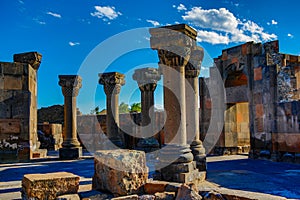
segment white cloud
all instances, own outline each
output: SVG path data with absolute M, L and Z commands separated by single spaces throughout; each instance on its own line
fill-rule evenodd
M 189 22 L 195 26 L 198 30 L 198 41 L 202 41 L 207 42 L 213 44 L 227 44 L 231 42 L 244 42 L 253 41 L 258 42 L 272 40 L 278 37 L 274 34 L 270 34 L 265 32 L 263 27 L 260 26 L 256 23 L 250 20 L 243 19 L 243 20 L 238 19 L 235 15 L 225 8 L 215 9 L 210 9 L 206 10 L 199 7 L 194 7 L 189 11 L 185 12 L 185 15 L 182 16 L 183 19 Z M 274 19 L 271 23 L 277 23 Z
M 119 16 L 123 14 L 122 13 L 115 10 L 115 7 L 109 6 L 95 6 L 96 11 L 92 13 L 90 13 L 91 15 L 95 17 L 102 18 L 103 20 L 107 20 L 107 19 L 111 20 L 115 19 Z
M 199 30 L 198 32 L 197 41 L 202 42 L 207 42 L 213 44 L 228 44 L 229 42 L 229 38 L 226 34 L 225 36 L 217 33 L 215 32 Z
M 161 24 L 159 22 L 152 20 L 145 20 L 150 23 L 154 26 L 159 26 Z
M 279 23 L 277 21 L 273 20 L 271 21 L 272 25 L 277 25 Z
M 69 42 L 70 47 L 71 46 L 76 46 L 81 44 L 78 42 Z
M 61 15 L 57 13 L 49 12 L 45 13 L 47 14 L 57 18 L 61 18 Z
M 193 7 L 192 10 L 188 11 L 185 13 L 186 15 L 181 17 L 185 20 L 189 21 L 198 26 L 202 28 L 207 28 L 220 31 L 226 31 L 228 32 L 236 29 L 239 23 L 239 22 L 235 16 L 225 8 L 204 10 L 200 7 Z
M 177 8 L 178 11 L 188 10 L 187 9 L 185 6 L 186 5 L 180 4 L 179 5 Z
M 279 23 L 273 19 L 272 18 L 271 22 L 267 22 L 267 25 L 277 25 Z
M 41 25 L 45 25 L 47 23 L 44 21 L 42 21 L 37 18 L 33 18 L 33 22 L 34 21 L 39 24 Z
M 290 33 L 288 33 L 287 36 L 291 38 L 295 37 Z

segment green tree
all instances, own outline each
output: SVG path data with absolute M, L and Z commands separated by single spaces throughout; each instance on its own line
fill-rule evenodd
M 96 107 L 90 111 L 90 114 L 99 114 L 100 112 L 99 111 L 100 109 L 98 105 L 97 107 Z
M 131 103 L 130 112 L 141 112 L 141 103 L 133 103 L 132 105 Z
M 123 102 L 121 102 L 121 104 L 119 106 L 119 113 L 128 113 L 129 111 L 129 105 Z

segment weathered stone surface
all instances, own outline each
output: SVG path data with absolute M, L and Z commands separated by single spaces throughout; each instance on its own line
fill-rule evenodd
M 167 186 L 166 187 L 166 192 L 176 192 L 177 193 L 182 184 L 179 183 L 169 182 Z
M 148 177 L 148 169 L 146 163 L 145 153 L 141 151 L 127 150 L 118 150 L 110 150 L 96 151 L 94 160 L 95 168 L 95 172 L 93 178 L 93 189 L 98 190 L 108 191 L 112 193 L 116 196 L 134 194 L 142 192 L 143 186 L 146 182 Z
M 155 196 L 153 195 L 141 195 L 140 197 L 139 195 L 139 200 L 155 200 Z
M 85 200 L 105 200 L 113 198 L 113 195 L 94 190 L 90 190 L 92 191 L 81 192 L 79 193 L 80 199 Z
M 39 67 L 41 62 L 42 56 L 40 53 L 36 52 L 27 52 L 29 53 L 24 53 L 16 54 L 13 56 L 14 62 L 26 63 L 31 65 L 35 70 L 38 70 Z
M 155 194 L 155 200 L 174 200 L 176 196 L 176 193 L 174 192 L 158 192 L 156 193 Z
M 213 191 L 209 191 L 211 192 L 207 192 L 203 194 L 203 199 L 206 200 L 225 200 L 221 194 Z
M 0 117 L 1 121 L 0 126 L 0 162 L 23 160 L 27 160 L 33 158 L 34 154 L 39 148 L 39 144 L 37 134 L 37 119 L 36 115 L 37 109 L 37 78 L 36 76 L 38 67 L 33 62 L 29 63 L 24 61 L 24 57 L 29 58 L 28 55 L 30 54 L 32 58 L 27 60 L 33 60 L 33 54 L 37 56 L 39 61 L 38 65 L 40 64 L 41 55 L 35 52 L 35 53 L 24 53 L 21 57 L 17 55 L 15 62 L 0 62 Z M 16 138 L 13 143 L 10 143 L 11 137 Z M 7 149 L 8 146 L 12 147 L 16 150 Z M 5 148 L 1 148 L 4 144 Z M 17 151 L 13 153 L 12 151 Z
M 131 195 L 119 197 L 112 198 L 111 200 L 138 200 L 139 199 L 138 195 L 134 194 L 136 195 Z
M 40 200 L 45 199 L 56 199 L 56 197 L 66 194 L 77 194 L 79 187 L 79 176 L 75 175 L 71 173 L 63 172 L 56 172 L 58 173 L 38 174 L 28 174 L 24 175 L 22 182 L 22 199 L 36 199 Z
M 144 189 L 145 193 L 150 194 L 154 194 L 158 192 L 164 192 L 166 189 L 167 184 L 168 186 L 168 182 L 162 181 L 150 181 L 152 182 L 148 182 L 144 185 Z
M 184 184 L 179 188 L 178 193 L 176 197 L 176 200 L 201 200 L 202 198 L 198 193 L 198 191 L 195 185 L 191 184 L 191 185 Z
M 78 194 L 69 194 L 67 195 L 62 195 L 57 197 L 56 200 L 80 200 L 80 198 Z

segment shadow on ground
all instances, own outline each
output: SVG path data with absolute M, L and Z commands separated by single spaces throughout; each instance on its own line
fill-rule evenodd
M 208 167 L 207 180 L 215 183 L 223 187 L 233 189 L 265 193 L 281 196 L 288 198 L 293 198 L 300 199 L 300 165 L 287 163 L 281 163 L 273 162 L 265 160 L 256 160 L 248 159 L 245 157 L 240 156 L 240 159 L 232 160 L 227 160 L 231 157 L 229 156 L 223 158 L 219 157 L 219 159 L 214 157 L 208 158 Z

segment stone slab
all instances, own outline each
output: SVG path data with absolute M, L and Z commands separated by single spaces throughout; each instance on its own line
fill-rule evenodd
M 57 173 L 37 174 L 25 174 L 22 181 L 22 199 L 56 199 L 56 197 L 66 194 L 77 194 L 79 187 L 79 176 L 66 172 L 55 172 Z

